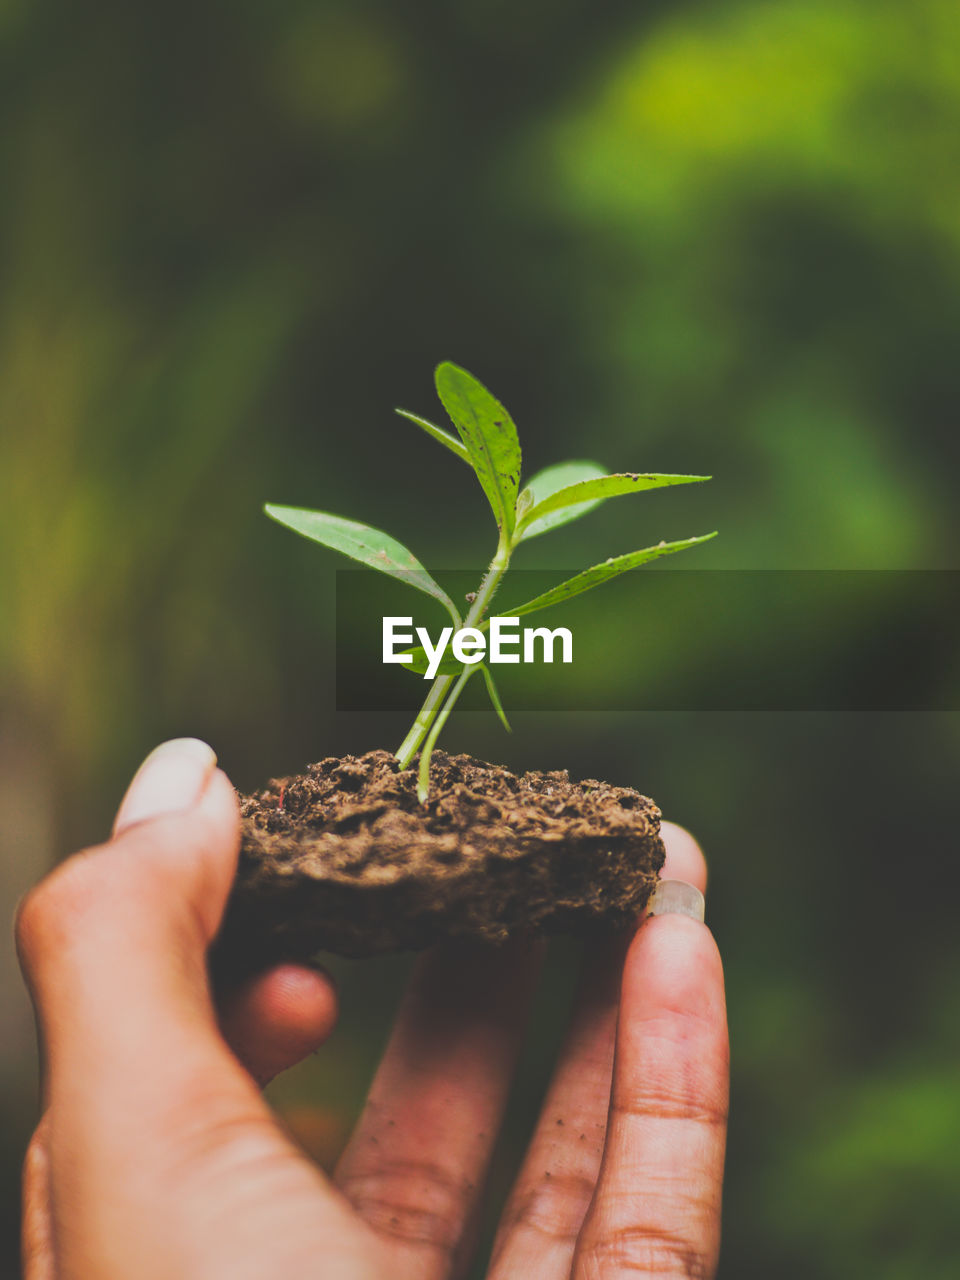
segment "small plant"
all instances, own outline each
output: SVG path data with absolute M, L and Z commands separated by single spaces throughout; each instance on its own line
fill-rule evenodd
M 708 480 L 707 476 L 636 473 L 607 474 L 593 462 L 575 461 L 557 464 L 541 470 L 521 489 L 521 451 L 516 428 L 506 409 L 470 373 L 447 361 L 436 369 L 435 382 L 439 397 L 457 432 L 457 436 L 410 411 L 397 410 L 473 468 L 493 511 L 499 533 L 496 550 L 464 617 L 444 590 L 408 549 L 381 530 L 324 512 L 267 504 L 265 514 L 304 536 L 336 550 L 374 569 L 403 581 L 443 604 L 455 628 L 487 628 L 489 606 L 519 544 L 580 517 L 610 497 L 667 486 Z M 480 670 L 493 706 L 505 727 L 510 729 L 487 663 L 466 665 L 447 655 L 439 667 L 428 694 L 408 734 L 395 754 L 401 768 L 407 768 L 419 749 L 418 793 L 421 803 L 428 797 L 430 760 L 437 738 L 472 673 Z M 511 618 L 531 614 L 572 598 L 627 571 L 712 538 L 714 534 L 663 543 L 604 560 L 509 611 Z M 423 649 L 410 651 L 409 669 L 423 674 L 428 667 Z

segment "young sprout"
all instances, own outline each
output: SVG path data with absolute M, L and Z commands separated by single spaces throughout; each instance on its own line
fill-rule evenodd
M 521 453 L 516 428 L 508 412 L 479 381 L 459 366 L 445 361 L 435 370 L 436 389 L 457 436 L 408 410 L 397 410 L 472 468 L 491 505 L 499 533 L 496 549 L 477 591 L 466 596 L 470 607 L 463 618 L 454 602 L 409 550 L 382 531 L 324 512 L 267 504 L 265 514 L 304 536 L 336 550 L 370 567 L 408 583 L 444 605 L 455 628 L 486 628 L 485 614 L 519 544 L 578 518 L 610 497 L 674 485 L 708 480 L 707 476 L 638 473 L 605 474 L 602 468 L 589 461 L 564 462 L 539 471 L 520 489 Z M 508 731 L 509 726 L 487 663 L 462 664 L 448 656 L 441 664 L 418 715 L 395 755 L 401 768 L 407 768 L 419 749 L 418 796 L 423 803 L 429 794 L 429 761 L 439 734 L 471 675 L 479 669 L 494 709 Z M 509 611 L 511 618 L 533 613 L 572 598 L 608 580 L 658 558 L 696 545 L 716 535 L 712 533 L 673 542 L 664 542 L 602 561 Z M 426 668 L 423 650 L 414 650 L 407 669 L 423 673 Z

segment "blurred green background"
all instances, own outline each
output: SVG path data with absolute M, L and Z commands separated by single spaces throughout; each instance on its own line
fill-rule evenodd
M 593 456 L 614 469 L 712 472 L 714 482 L 609 507 L 530 549 L 525 566 L 573 568 L 651 541 L 719 528 L 723 536 L 688 556 L 697 568 L 956 568 L 960 285 L 960 24 L 952 0 L 757 0 L 634 5 L 622 0 L 169 1 L 165 4 L 0 0 L 0 890 L 6 907 L 63 852 L 101 837 L 137 760 L 163 736 L 206 736 L 242 789 L 325 755 L 399 742 L 399 718 L 333 714 L 333 558 L 266 522 L 262 500 L 323 507 L 388 528 L 434 568 L 474 566 L 491 550 L 485 500 L 466 470 L 390 412 L 395 403 L 435 416 L 430 370 L 441 357 L 462 361 L 504 398 L 518 422 L 530 471 L 565 456 Z M 559 768 L 639 786 L 703 840 L 712 870 L 709 916 L 726 956 L 735 1072 L 722 1275 L 887 1280 L 953 1278 L 960 1264 L 960 953 L 956 941 L 956 790 L 960 734 L 957 715 L 519 714 L 508 739 L 489 714 L 468 711 L 451 721 L 444 744 L 524 768 Z M 330 1160 L 361 1100 L 400 984 L 396 963 L 338 964 L 345 1014 L 331 1045 L 276 1088 L 274 1097 L 318 1156 Z M 0 988 L 3 1263 L 14 1274 L 17 1170 L 34 1107 L 32 1028 L 8 943 Z M 563 1017 L 576 954 L 556 946 L 491 1187 L 501 1197 L 533 1116 Z M 710 635 L 677 634 L 676 663 L 710 665 Z M 614 616 L 614 589 L 590 598 Z

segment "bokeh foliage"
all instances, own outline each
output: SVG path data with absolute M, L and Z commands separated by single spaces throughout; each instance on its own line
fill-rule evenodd
M 16 784 L 3 788 L 0 830 L 20 860 L 3 869 L 10 895 L 57 854 L 99 835 L 133 762 L 161 735 L 207 735 L 241 787 L 325 754 L 397 741 L 403 724 L 332 716 L 332 564 L 262 519 L 263 499 L 334 509 L 394 530 L 430 567 L 461 567 L 488 559 L 483 501 L 462 469 L 390 412 L 395 403 L 432 415 L 431 366 L 442 357 L 463 361 L 504 398 L 522 430 L 531 471 L 563 456 L 593 456 L 610 468 L 713 473 L 713 484 L 597 512 L 592 542 L 603 554 L 699 528 L 721 530 L 696 567 L 953 567 L 957 542 L 956 334 L 960 325 L 960 45 L 950 0 L 701 0 L 638 7 L 621 0 L 406 0 L 128 3 L 4 0 L 0 5 L 0 433 L 0 703 Z M 560 767 L 640 785 L 702 836 L 712 860 L 711 918 L 727 956 L 736 1070 L 724 1273 L 882 1280 L 955 1274 L 960 1234 L 952 1205 L 960 1127 L 952 1070 L 960 1042 L 960 968 L 955 940 L 956 717 L 517 716 L 512 740 L 470 712 L 448 730 L 446 743 L 525 767 Z M 332 1143 L 358 1099 L 383 1035 L 391 986 L 377 968 L 344 967 L 345 1022 L 329 1052 L 279 1091 Z M 498 1184 L 529 1120 L 559 1020 L 571 956 L 561 947 L 521 1082 Z M 4 1041 L 12 1120 L 4 1167 L 13 1181 L 30 1057 L 25 1023 Z M 537 552 L 537 565 L 579 565 L 577 526 Z M 710 636 L 677 635 L 677 662 L 710 661 Z M 48 843 L 24 837 L 36 810 L 53 817 Z

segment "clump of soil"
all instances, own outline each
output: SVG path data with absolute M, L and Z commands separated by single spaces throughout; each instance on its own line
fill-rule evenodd
M 219 960 L 235 972 L 282 959 L 308 960 L 323 950 L 358 956 L 398 949 L 420 949 L 444 938 L 463 937 L 502 941 L 515 931 L 582 933 L 601 927 L 616 929 L 636 918 L 648 899 L 664 861 L 659 808 L 635 790 L 591 780 L 571 782 L 566 771 L 518 775 L 467 756 L 435 751 L 431 763 L 431 794 L 423 806 L 416 799 L 416 768 L 400 770 L 392 754 L 378 749 L 359 757 L 326 758 L 295 777 L 273 780 L 265 790 L 241 798 L 243 833 L 238 876 L 218 945 Z

